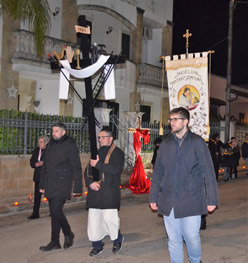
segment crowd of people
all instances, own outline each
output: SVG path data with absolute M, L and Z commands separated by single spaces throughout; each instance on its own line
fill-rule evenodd
M 188 126 L 190 119 L 189 111 L 181 106 L 170 111 L 169 121 L 172 132 L 163 138 L 159 137 L 154 141 L 155 147 L 152 160 L 153 170 L 149 200 L 151 209 L 156 211 L 163 216 L 164 223 L 168 236 L 168 246 L 171 262 L 183 262 L 184 258 L 183 247 L 184 240 L 190 262 L 201 262 L 201 250 L 200 229 L 206 229 L 206 217 L 208 213 L 213 213 L 218 206 L 218 194 L 217 183 L 219 179 L 219 168 L 224 167 L 224 176 L 225 182 L 238 177 L 237 167 L 239 166 L 240 150 L 235 137 L 231 138 L 230 142 L 224 143 L 220 141 L 219 134 L 213 134 L 208 144 L 198 135 L 190 131 Z M 41 196 L 43 193 L 48 199 L 51 221 L 51 238 L 48 244 L 40 247 L 40 251 L 48 251 L 61 248 L 60 241 L 60 230 L 64 235 L 64 249 L 72 247 L 75 236 L 63 211 L 64 203 L 73 196 L 80 196 L 82 192 L 82 169 L 78 149 L 74 140 L 67 135 L 66 126 L 62 123 L 55 123 L 52 128 L 52 140 L 45 136 L 39 137 L 38 146 L 34 150 L 29 163 L 34 170 L 35 195 L 33 213 L 27 218 L 32 219 L 38 219 Z M 112 253 L 117 254 L 122 248 L 124 237 L 120 230 L 120 219 L 118 213 L 120 206 L 120 179 L 124 163 L 124 152 L 115 145 L 112 131 L 108 127 L 102 129 L 98 135 L 99 149 L 96 159 L 91 158 L 84 172 L 84 177 L 88 192 L 86 204 L 88 211 L 88 223 L 87 232 L 89 241 L 93 244 L 89 256 L 97 256 L 103 252 L 104 245 L 103 240 L 105 236 L 109 236 L 113 243 Z M 244 143 L 242 145 L 242 156 L 248 164 L 248 134 L 246 134 Z

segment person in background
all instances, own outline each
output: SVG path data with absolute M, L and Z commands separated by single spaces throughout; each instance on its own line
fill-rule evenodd
M 238 177 L 237 168 L 239 165 L 240 153 L 240 149 L 237 143 L 236 138 L 237 137 L 233 137 L 232 136 L 230 145 L 232 149 L 231 161 L 230 178 L 236 178 Z
M 245 139 L 242 145 L 242 157 L 245 161 L 246 159 L 246 175 L 248 175 L 248 134 L 246 134 L 245 137 Z
M 224 143 L 221 142 L 219 138 L 219 134 L 215 133 L 215 135 L 214 133 L 209 141 L 209 147 L 210 153 L 212 158 L 215 171 L 216 176 L 216 180 L 218 181 L 219 171 L 220 164 L 222 163 L 222 157 L 221 148 L 225 148 Z
M 73 245 L 74 235 L 68 222 L 64 214 L 63 209 L 66 199 L 70 199 L 72 195 L 77 196 L 82 194 L 82 171 L 79 153 L 75 140 L 67 135 L 66 126 L 62 123 L 55 123 L 52 128 L 52 138 L 47 146 L 43 165 L 41 171 L 40 192 L 45 194 L 48 200 L 51 219 L 51 241 L 45 246 L 40 247 L 40 251 L 48 251 L 61 248 L 60 241 L 60 230 L 62 229 L 64 236 L 64 249 L 71 247 Z
M 34 174 L 33 178 L 34 184 L 34 200 L 33 213 L 27 218 L 30 219 L 35 219 L 39 218 L 39 212 L 41 199 L 42 193 L 41 195 L 39 186 L 40 182 L 40 173 L 43 162 L 44 154 L 46 146 L 50 139 L 46 136 L 40 136 L 38 140 L 38 147 L 36 147 L 33 151 L 30 161 L 30 166 L 35 169 L 34 170 Z
M 226 182 L 230 181 L 231 177 L 230 179 L 230 171 L 232 167 L 232 161 L 231 157 L 233 153 L 232 150 L 231 144 L 228 142 L 227 142 L 224 147 L 223 158 L 222 162 L 222 166 L 224 170 L 224 181 Z
M 157 137 L 154 142 L 155 147 L 154 150 L 152 160 L 151 162 L 153 166 L 153 169 L 156 161 L 156 160 L 160 145 L 162 141 L 162 138 L 161 137 Z

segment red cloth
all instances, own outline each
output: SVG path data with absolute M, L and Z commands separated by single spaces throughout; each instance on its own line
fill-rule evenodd
M 141 144 L 140 137 L 144 138 L 144 144 L 148 144 L 150 139 L 149 130 L 144 130 L 136 129 L 136 132 L 134 132 L 133 137 L 133 144 L 136 155 L 136 159 L 135 166 L 134 166 L 132 174 L 129 181 L 129 189 L 135 194 L 149 193 L 150 189 L 151 182 L 150 181 L 147 177 L 143 166 L 142 160 L 140 156 L 141 150 Z

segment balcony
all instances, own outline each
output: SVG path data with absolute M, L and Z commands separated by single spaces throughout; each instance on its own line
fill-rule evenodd
M 148 85 L 153 86 L 161 87 L 162 85 L 162 79 L 161 68 L 159 67 L 148 64 L 141 64 L 140 67 L 140 74 L 138 82 L 140 84 Z M 167 80 L 165 75 L 164 82 L 164 88 L 167 88 Z
M 38 71 L 31 67 L 36 67 L 40 68 L 39 71 L 43 69 L 43 73 L 47 73 L 50 72 L 50 63 L 48 59 L 48 54 L 52 54 L 52 51 L 56 51 L 57 53 L 61 52 L 63 46 L 67 46 L 69 45 L 75 48 L 75 44 L 57 39 L 50 37 L 45 37 L 45 42 L 43 56 L 41 57 L 37 56 L 34 33 L 29 31 L 23 30 L 19 30 L 15 32 L 16 36 L 16 42 L 15 53 L 12 59 L 13 69 L 17 71 L 27 70 L 34 71 Z

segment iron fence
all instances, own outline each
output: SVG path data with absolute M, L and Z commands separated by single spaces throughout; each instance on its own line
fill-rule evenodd
M 0 154 L 30 154 L 37 145 L 39 136 L 46 135 L 51 138 L 51 129 L 53 124 L 58 121 L 63 122 L 66 126 L 68 135 L 75 139 L 80 152 L 81 153 L 90 153 L 90 144 L 88 130 L 88 125 L 83 125 L 85 118 L 79 118 L 51 115 L 46 115 L 34 113 L 13 111 L 14 110 L 0 110 Z M 157 137 L 162 137 L 159 135 L 160 123 L 150 124 L 152 123 L 143 122 L 141 127 L 150 129 L 150 140 L 148 144 L 144 145 L 144 142 L 142 138 L 142 152 L 152 152 L 154 148 L 154 142 Z M 124 149 L 127 142 L 127 127 L 119 127 L 119 122 L 114 122 L 111 118 L 111 125 L 115 125 L 118 130 L 121 134 L 122 142 L 122 148 Z M 210 122 L 210 136 L 215 133 L 225 133 L 225 127 L 221 127 L 220 122 Z M 239 128 L 237 127 L 236 136 L 240 137 L 240 143 L 247 131 L 248 126 Z M 163 128 L 163 137 L 170 132 L 170 127 L 165 125 Z
M 26 112 L 20 112 L 9 110 L 0 111 L 0 154 L 30 154 L 37 145 L 38 140 L 39 136 L 45 135 L 49 137 L 51 136 L 51 132 L 52 126 L 55 122 L 63 122 L 66 126 L 68 135 L 75 139 L 80 152 L 81 153 L 88 153 L 90 150 L 90 145 L 88 133 L 88 128 L 87 124 L 82 128 L 82 124 L 85 119 L 81 118 L 68 117 L 53 115 L 49 115 L 37 114 Z
M 163 137 L 167 135 L 170 131 L 170 127 L 165 125 L 163 127 L 163 135 L 161 136 L 159 135 L 160 125 L 159 123 L 156 123 L 142 122 L 142 128 L 150 129 L 150 140 L 148 144 L 144 144 L 144 140 L 142 138 L 142 152 L 152 152 L 155 146 L 154 147 L 154 142 L 156 138 L 161 137 Z

